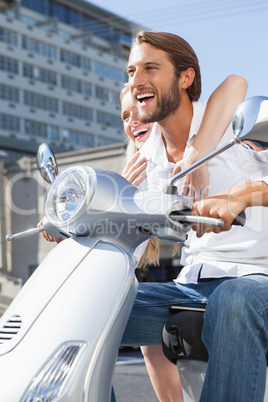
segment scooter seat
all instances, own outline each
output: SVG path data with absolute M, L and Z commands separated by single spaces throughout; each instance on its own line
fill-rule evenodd
M 170 361 L 176 365 L 179 359 L 184 359 L 199 360 L 207 362 L 208 360 L 208 354 L 201 337 L 204 318 L 204 312 L 194 311 L 188 310 L 190 311 L 181 311 L 173 315 L 167 322 L 163 329 L 162 340 L 162 345 L 164 354 Z M 268 366 L 268 352 L 266 356 L 267 368 Z
M 167 322 L 163 329 L 162 340 L 162 345 L 165 356 L 173 363 L 176 364 L 178 359 L 190 359 L 208 361 L 208 354 L 201 337 L 204 318 L 203 317 L 204 312 L 190 311 L 180 311 L 172 316 Z

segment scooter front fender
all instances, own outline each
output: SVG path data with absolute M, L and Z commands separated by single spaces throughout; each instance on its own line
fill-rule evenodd
M 69 342 L 84 342 L 85 346 L 74 375 L 56 401 L 106 402 L 110 401 L 112 374 L 122 335 L 135 299 L 137 287 L 132 260 L 120 247 L 88 238 L 79 238 L 64 240 L 50 253 L 25 285 L 3 316 L 0 323 L 0 335 L 4 334 L 6 325 L 13 316 L 20 317 L 21 325 L 8 339 L 2 339 L 0 345 L 0 376 L 1 380 L 0 399 L 6 402 L 25 401 L 28 387 L 44 366 L 55 354 L 58 349 Z

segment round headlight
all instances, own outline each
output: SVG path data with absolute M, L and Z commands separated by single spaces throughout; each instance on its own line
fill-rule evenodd
M 76 167 L 67 169 L 56 178 L 49 190 L 47 196 L 45 212 L 47 217 L 51 223 L 57 226 L 74 220 L 84 212 L 94 193 L 95 185 L 95 178 L 96 178 L 94 170 L 88 167 Z

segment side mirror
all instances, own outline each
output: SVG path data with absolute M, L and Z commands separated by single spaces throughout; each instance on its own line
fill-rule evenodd
M 43 143 L 39 146 L 36 159 L 37 165 L 37 166 L 42 177 L 46 182 L 51 183 L 55 178 L 58 174 L 58 168 L 57 164 L 56 159 L 52 150 L 48 144 L 44 143 Z
M 238 106 L 234 114 L 232 124 L 234 135 L 240 139 L 250 138 L 263 141 L 268 142 L 268 97 L 257 96 L 248 99 Z

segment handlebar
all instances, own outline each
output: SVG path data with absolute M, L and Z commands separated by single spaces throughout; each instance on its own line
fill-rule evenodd
M 212 218 L 208 217 L 198 216 L 191 215 L 191 209 L 186 209 L 184 210 L 176 211 L 172 211 L 169 215 L 170 219 L 180 222 L 185 222 L 190 224 L 193 223 L 200 224 L 204 224 L 216 226 L 220 228 L 224 226 L 224 221 L 221 219 Z M 47 222 L 42 225 L 42 226 L 31 229 L 21 232 L 14 234 L 10 234 L 6 236 L 6 240 L 9 241 L 26 237 L 43 232 L 45 230 L 47 230 Z M 237 225 L 244 226 L 246 219 L 245 212 L 243 211 L 233 221 L 232 225 Z M 59 235 L 62 236 L 62 234 Z
M 198 216 L 191 215 L 191 211 L 190 209 L 178 211 L 174 211 L 168 216 L 172 219 L 179 222 L 194 223 L 199 224 L 203 224 L 216 226 L 220 228 L 224 226 L 224 221 L 221 219 L 212 218 L 208 217 Z M 245 226 L 246 216 L 244 211 L 242 211 L 234 220 L 231 225 Z
M 38 227 L 21 232 L 14 234 L 10 234 L 6 236 L 6 240 L 8 241 L 12 241 L 13 240 L 30 236 L 35 234 L 42 233 L 40 232 L 44 231 L 44 226 L 39 226 L 41 227 Z

